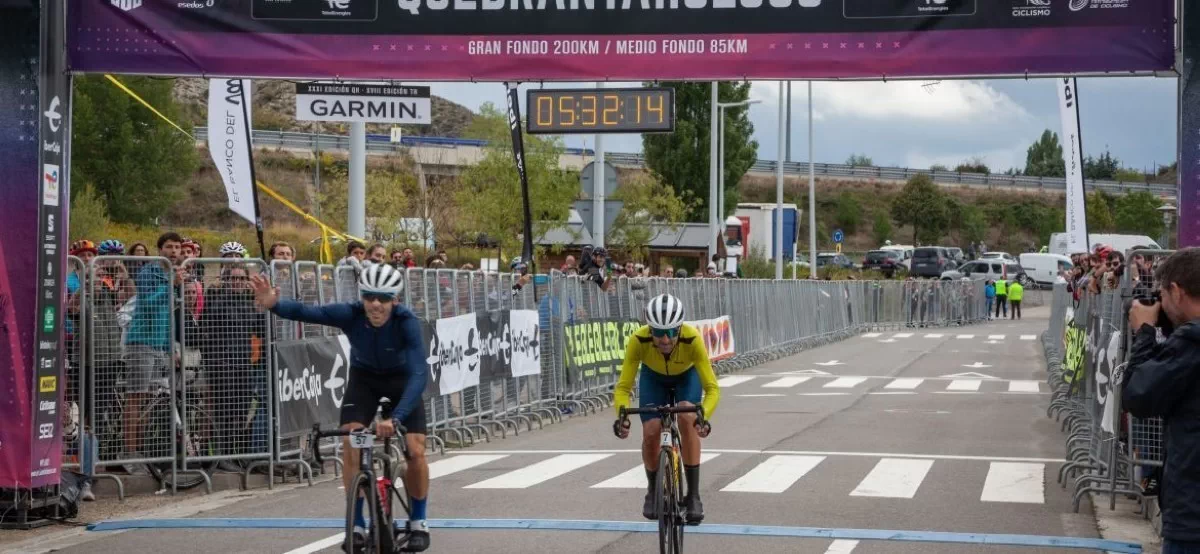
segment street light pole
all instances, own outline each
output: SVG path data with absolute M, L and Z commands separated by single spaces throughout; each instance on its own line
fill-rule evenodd
M 744 106 L 761 103 L 761 100 L 748 100 L 740 102 L 720 103 L 717 104 L 719 117 L 718 128 L 719 137 L 718 168 L 718 225 L 722 228 L 724 227 L 725 207 L 725 159 L 726 155 L 725 140 L 725 109 Z
M 809 168 L 809 201 L 810 257 L 809 262 L 811 279 L 817 279 L 817 251 L 815 205 L 815 178 L 814 155 L 813 108 L 812 81 L 808 81 L 808 118 Z
M 776 192 L 775 235 L 775 246 L 774 250 L 775 260 L 775 280 L 783 280 L 783 222 L 784 218 L 783 207 L 783 185 L 784 179 L 783 168 L 785 153 L 785 103 L 785 82 L 780 80 L 779 85 L 778 150 L 776 165 Z
M 709 208 L 709 224 L 708 237 L 709 245 L 708 260 L 716 254 L 719 229 L 717 211 L 717 201 L 718 177 L 717 173 L 718 155 L 717 149 L 718 121 L 718 105 L 719 101 L 718 94 L 718 82 L 714 80 L 711 84 L 710 135 L 710 169 Z

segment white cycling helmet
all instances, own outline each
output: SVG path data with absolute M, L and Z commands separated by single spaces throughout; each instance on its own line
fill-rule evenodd
M 246 252 L 246 249 L 240 242 L 227 242 L 222 245 L 219 250 L 219 254 L 222 258 L 227 255 L 234 254 L 241 256 L 245 256 Z
M 650 327 L 656 329 L 674 329 L 680 327 L 684 321 L 684 310 L 682 302 L 677 298 L 668 294 L 662 294 L 651 299 L 646 308 L 647 321 Z
M 359 279 L 359 288 L 360 294 L 384 294 L 398 297 L 403 290 L 404 282 L 404 277 L 401 272 L 386 264 L 374 264 L 364 268 Z

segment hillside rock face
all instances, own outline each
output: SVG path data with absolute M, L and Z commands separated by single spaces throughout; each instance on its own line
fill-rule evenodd
M 343 134 L 348 133 L 348 124 L 302 121 L 295 121 L 295 84 L 289 81 L 265 80 L 253 82 L 253 125 L 257 129 Z M 448 137 L 461 138 L 474 117 L 473 112 L 468 108 L 437 96 L 432 96 L 432 124 L 403 126 L 404 135 Z M 207 79 L 193 78 L 180 78 L 175 81 L 174 94 L 191 123 L 196 126 L 205 126 L 208 85 Z M 389 134 L 391 125 L 368 124 L 367 133 Z

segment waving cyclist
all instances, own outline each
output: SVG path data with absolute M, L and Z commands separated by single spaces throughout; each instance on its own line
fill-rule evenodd
M 281 299 L 264 275 L 254 276 L 256 301 L 279 317 L 302 322 L 332 326 L 341 329 L 349 340 L 351 364 L 348 382 L 340 416 L 342 429 L 363 428 L 373 420 L 381 398 L 398 399 L 390 416 L 377 424 L 376 433 L 381 437 L 392 436 L 397 422 L 406 428 L 408 449 L 411 455 L 404 482 L 411 499 L 410 536 L 407 549 L 419 552 L 428 549 L 430 539 L 425 519 L 429 474 L 425 454 L 426 416 L 422 399 L 427 373 L 426 356 L 418 320 L 412 312 L 398 303 L 403 287 L 404 274 L 388 265 L 377 264 L 363 270 L 359 280 L 361 302 L 308 306 L 292 300 Z M 359 450 L 349 447 L 348 440 L 343 449 L 343 480 L 347 491 L 351 491 L 352 469 L 359 467 Z M 355 545 L 366 543 L 363 498 L 358 498 L 355 516 Z
M 700 414 L 681 414 L 679 419 L 682 436 L 684 470 L 687 483 L 686 512 L 688 523 L 697 524 L 703 520 L 703 509 L 699 494 L 700 439 L 707 437 L 711 429 L 706 420 L 715 410 L 719 401 L 719 387 L 702 337 L 695 327 L 683 323 L 684 313 L 682 302 L 674 296 L 663 294 L 651 299 L 646 309 L 648 325 L 637 330 L 627 341 L 627 349 L 619 380 L 614 391 L 614 406 L 619 414 L 613 432 L 620 438 L 627 438 L 630 432 L 628 421 L 620 418 L 621 409 L 629 406 L 634 379 L 640 374 L 639 383 L 640 407 L 669 405 L 673 394 L 676 405 L 685 406 L 700 404 Z M 640 414 L 643 432 L 642 455 L 649 483 L 642 513 L 648 519 L 656 519 L 653 494 L 662 428 L 661 416 L 652 414 Z

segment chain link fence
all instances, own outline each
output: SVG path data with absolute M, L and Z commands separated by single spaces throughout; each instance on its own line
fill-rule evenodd
M 193 259 L 176 266 L 167 258 L 104 256 L 88 264 L 72 257 L 71 270 L 82 276 L 71 299 L 66 421 L 80 428 L 64 446 L 68 459 L 96 476 L 120 480 L 122 475 L 148 473 L 173 490 L 210 484 L 214 471 L 241 471 L 244 485 L 252 472 L 264 470 L 272 486 L 278 475 L 311 478 L 306 431 L 283 431 L 280 399 L 295 402 L 302 383 L 281 368 L 278 346 L 339 337 L 339 329 L 288 321 L 256 308 L 250 279 L 266 274 L 282 297 L 309 305 L 359 301 L 355 267 L 238 259 Z M 405 271 L 404 305 L 425 322 L 471 314 L 484 316 L 510 310 L 536 310 L 538 327 L 535 340 L 541 367 L 539 374 L 489 379 L 450 395 L 426 394 L 429 437 L 434 450 L 474 444 L 525 432 L 610 406 L 623 352 L 623 332 L 641 325 L 645 304 L 655 295 L 669 293 L 683 299 L 688 320 L 702 329 L 719 374 L 734 371 L 868 331 L 971 324 L 988 319 L 981 281 L 844 281 L 617 278 L 603 284 L 564 274 L 526 275 L 410 268 Z M 587 341 L 593 331 L 617 340 L 600 349 L 602 341 Z M 598 363 L 580 364 L 583 350 Z M 320 447 L 335 452 L 339 443 L 330 441 Z M 79 452 L 93 452 L 85 462 Z

